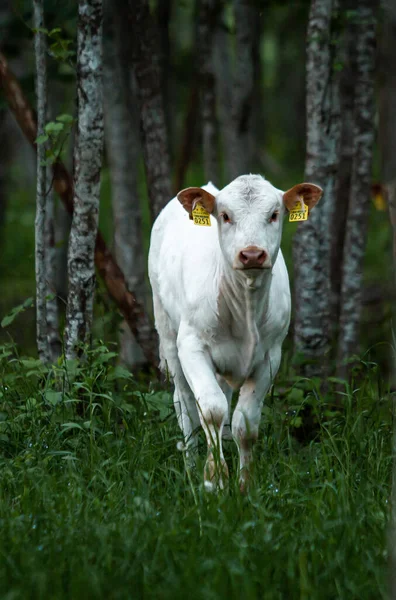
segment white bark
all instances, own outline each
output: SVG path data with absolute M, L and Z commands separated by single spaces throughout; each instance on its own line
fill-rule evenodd
M 330 250 L 331 246 L 330 231 L 335 198 L 336 175 L 338 166 L 340 135 L 339 93 L 338 77 L 333 70 L 334 57 L 331 50 L 332 35 L 331 25 L 336 5 L 335 0 L 312 0 L 308 29 L 307 70 L 307 152 L 305 172 L 305 180 L 318 184 L 324 189 L 324 195 L 319 205 L 311 213 L 307 221 L 299 225 L 295 236 L 293 249 L 295 273 L 295 324 L 294 339 L 296 350 L 308 360 L 303 370 L 307 376 L 323 373 L 325 354 L 329 348 L 330 290 Z
M 356 67 L 354 116 L 353 144 L 354 151 L 352 168 L 348 214 L 344 248 L 342 276 L 340 322 L 337 359 L 339 374 L 344 376 L 348 373 L 344 362 L 358 351 L 359 327 L 361 315 L 363 266 L 367 237 L 371 192 L 372 168 L 372 159 L 374 140 L 374 85 L 376 20 L 375 3 L 371 0 L 358 2 L 356 13 L 356 27 L 355 45 Z
M 77 85 L 78 119 L 74 158 L 74 211 L 69 243 L 68 264 L 69 289 L 66 316 L 66 358 L 70 359 L 76 357 L 78 345 L 89 341 L 93 315 L 93 303 L 95 284 L 94 250 L 98 226 L 100 182 L 103 142 L 102 53 L 102 0 L 79 0 L 77 47 Z
M 45 144 L 37 144 L 37 179 L 36 202 L 35 235 L 35 262 L 36 284 L 36 333 L 39 358 L 45 363 L 50 362 L 50 353 L 48 341 L 46 306 L 47 289 L 45 271 L 45 224 L 46 200 L 47 168 L 45 164 Z M 46 122 L 47 96 L 46 47 L 45 34 L 38 30 L 44 28 L 44 19 L 43 0 L 33 0 L 35 34 L 34 41 L 36 65 L 37 113 L 37 136 L 43 135 Z
M 111 179 L 115 253 L 117 262 L 124 274 L 128 288 L 133 291 L 140 302 L 147 305 L 149 297 L 145 276 L 146 272 L 146 264 L 142 234 L 141 209 L 137 186 L 138 178 L 138 165 L 140 154 L 137 101 L 131 88 L 129 63 L 125 60 L 125 42 L 124 31 L 118 15 L 112 14 L 109 1 L 106 12 L 106 22 L 108 26 L 104 39 L 104 96 L 106 145 Z M 120 357 L 122 362 L 131 367 L 144 360 L 143 354 L 125 321 L 121 326 Z

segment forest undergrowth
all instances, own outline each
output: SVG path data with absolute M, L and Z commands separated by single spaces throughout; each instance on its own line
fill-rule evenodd
M 203 489 L 204 442 L 201 438 L 196 470 L 185 473 L 183 453 L 176 447 L 181 438 L 172 404 L 171 385 L 151 389 L 117 364 L 115 352 L 97 341 L 85 364 L 72 361 L 45 368 L 37 359 L 20 357 L 13 343 L 0 346 L 0 595 L 1 599 L 184 598 L 346 599 L 387 598 L 387 527 L 390 503 L 392 419 L 391 396 L 374 363 L 359 361 L 351 386 L 330 380 L 328 394 L 321 394 L 319 381 L 302 379 L 285 365 L 264 405 L 260 439 L 255 451 L 255 472 L 249 494 L 241 497 L 237 484 L 237 451 L 234 442 L 226 442 L 225 451 L 230 470 L 229 489 L 214 496 Z

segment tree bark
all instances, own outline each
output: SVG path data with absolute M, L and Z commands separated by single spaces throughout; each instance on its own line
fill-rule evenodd
M 175 187 L 177 191 L 181 190 L 184 186 L 185 177 L 189 166 L 193 156 L 194 146 L 190 141 L 195 138 L 197 127 L 199 111 L 199 90 L 196 79 L 191 84 L 182 131 L 180 148 L 175 169 Z
M 156 217 L 165 205 L 172 197 L 170 162 L 168 148 L 168 142 L 161 84 L 161 76 L 159 60 L 159 37 L 157 28 L 150 11 L 148 0 L 128 0 L 128 14 L 130 26 L 130 36 L 132 40 L 132 48 L 133 66 L 137 84 L 137 91 L 140 110 L 140 127 L 148 193 L 152 218 Z M 119 9 L 125 12 L 124 0 L 118 0 Z
M 118 15 L 113 13 L 109 1 L 106 5 L 106 20 L 107 26 L 104 37 L 104 84 L 105 130 L 107 153 L 110 170 L 114 232 L 114 246 L 116 259 L 126 278 L 128 288 L 133 289 L 140 302 L 144 305 L 148 305 L 149 296 L 146 281 L 145 255 L 142 234 L 141 208 L 138 192 L 138 167 L 140 151 L 138 136 L 137 101 L 134 97 L 130 84 L 130 72 L 125 53 L 128 44 Z M 120 341 L 120 358 L 123 363 L 132 367 L 144 360 L 142 352 L 124 322 L 121 327 L 122 333 Z
M 231 64 L 231 51 L 230 34 L 227 27 L 222 19 L 218 19 L 214 39 L 215 48 L 214 53 L 214 59 L 216 78 L 216 93 L 218 100 L 218 105 L 222 147 L 222 151 L 224 158 L 225 172 L 228 183 L 232 178 L 231 170 L 232 156 L 232 147 L 235 138 L 230 123 L 230 117 L 232 106 L 232 102 L 233 72 Z
M 36 213 L 35 222 L 35 264 L 36 286 L 36 336 L 39 358 L 46 364 L 50 362 L 50 351 L 48 339 L 47 312 L 46 300 L 47 292 L 45 265 L 46 256 L 45 237 L 47 172 L 45 146 L 42 142 L 37 147 Z M 37 115 L 37 131 L 39 136 L 43 136 L 45 132 L 47 109 L 47 83 L 46 60 L 46 46 L 45 33 L 39 30 L 44 28 L 44 17 L 43 0 L 33 0 L 35 33 L 34 42 L 35 49 L 36 71 Z
M 353 354 L 357 352 L 359 337 L 359 326 L 361 315 L 363 267 L 367 236 L 371 194 L 372 162 L 374 139 L 374 78 L 375 60 L 376 0 L 360 0 L 356 9 L 356 33 L 355 38 L 356 72 L 353 139 L 354 151 L 351 178 L 347 224 L 344 247 L 341 294 L 341 305 L 337 363 L 339 376 L 346 377 L 348 371 L 347 360 Z
M 213 42 L 216 26 L 216 21 L 221 7 L 219 0 L 198 0 L 198 10 L 197 61 L 200 84 L 200 93 L 204 171 L 205 180 L 209 180 L 218 185 L 220 172 L 218 140 L 218 128 L 216 94 L 216 83 L 214 67 L 214 50 L 215 46 Z
M 251 32 L 255 30 L 255 22 L 258 17 L 253 0 L 234 0 L 234 6 L 236 37 L 236 60 L 234 82 L 232 93 L 232 100 L 231 113 L 229 125 L 232 137 L 227 154 L 227 175 L 230 180 L 249 171 L 249 133 L 252 110 L 254 86 L 254 37 Z
M 158 339 L 154 328 L 143 308 L 137 301 L 133 293 L 128 290 L 124 275 L 107 247 L 102 236 L 99 231 L 96 238 L 95 255 L 95 264 L 104 282 L 109 294 L 115 302 L 142 348 L 147 361 L 158 373 Z M 5 57 L 0 51 L 0 84 L 9 107 L 23 133 L 31 145 L 35 148 L 35 140 L 37 136 L 37 126 L 34 113 L 25 96 L 17 80 L 9 68 Z M 69 214 L 73 215 L 73 182 L 63 163 L 59 161 L 53 165 L 53 184 L 55 192 L 59 195 Z
M 47 329 L 48 341 L 50 357 L 52 364 L 59 358 L 62 353 L 62 346 L 59 331 L 59 316 L 57 296 L 56 275 L 56 261 L 57 257 L 56 253 L 55 240 L 54 203 L 54 193 L 52 187 L 52 177 L 49 171 L 47 174 L 47 190 L 46 203 L 45 226 L 45 272 L 47 295 L 46 307 Z
M 337 340 L 340 311 L 340 299 L 342 280 L 342 267 L 346 226 L 347 220 L 354 149 L 353 130 L 353 112 L 355 96 L 355 70 L 353 61 L 355 42 L 355 33 L 350 21 L 346 25 L 342 47 L 341 62 L 343 68 L 340 77 L 341 136 L 339 164 L 336 188 L 335 205 L 331 227 L 331 237 L 332 241 L 331 248 L 331 318 L 332 340 Z M 347 10 L 343 6 L 345 15 Z
M 103 105 L 102 82 L 102 25 L 103 19 L 102 0 L 79 0 L 78 11 L 77 50 L 77 93 L 78 117 L 74 156 L 74 211 L 69 243 L 68 260 L 68 275 L 69 285 L 66 315 L 65 344 L 65 354 L 67 359 L 75 358 L 80 351 L 77 347 L 89 342 L 93 316 L 93 305 L 95 285 L 94 247 L 98 229 L 100 182 L 103 144 Z
M 163 102 L 166 123 L 167 137 L 169 145 L 168 150 L 171 157 L 173 152 L 172 141 L 172 108 L 171 99 L 172 81 L 171 54 L 170 33 L 169 29 L 172 12 L 173 4 L 172 0 L 158 0 L 157 9 L 157 19 L 159 35 L 160 60 L 159 62 L 161 77 L 161 83 Z
M 307 360 L 302 366 L 302 371 L 306 376 L 323 375 L 326 371 L 326 354 L 329 348 L 330 288 L 330 255 L 331 241 L 329 233 L 335 198 L 336 174 L 338 166 L 340 135 L 339 89 L 337 73 L 333 71 L 334 57 L 331 48 L 335 47 L 331 43 L 336 32 L 332 30 L 332 17 L 336 9 L 335 0 L 312 0 L 308 25 L 307 70 L 307 151 L 305 171 L 305 179 L 320 185 L 325 193 L 318 207 L 313 210 L 308 220 L 300 224 L 294 237 L 293 250 L 295 274 L 295 318 L 294 339 L 295 349 Z
M 396 95 L 396 0 L 388 0 L 383 6 L 384 15 L 380 39 L 381 43 L 381 73 L 382 85 L 380 89 L 379 126 L 379 139 L 381 158 L 381 177 L 386 196 L 393 232 L 393 256 L 394 274 L 396 283 L 396 121 L 395 117 Z

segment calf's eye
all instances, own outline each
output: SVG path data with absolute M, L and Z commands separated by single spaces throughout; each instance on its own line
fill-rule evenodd
M 230 222 L 230 218 L 227 213 L 222 213 L 222 216 L 223 220 L 225 223 L 229 223 Z
M 278 220 L 279 213 L 277 212 L 273 212 L 275 213 L 272 213 L 270 220 L 272 222 L 274 222 Z

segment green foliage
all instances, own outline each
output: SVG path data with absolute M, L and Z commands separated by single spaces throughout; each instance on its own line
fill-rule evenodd
M 250 495 L 241 498 L 236 485 L 237 452 L 234 443 L 227 443 L 225 450 L 231 473 L 229 490 L 217 496 L 204 493 L 201 476 L 204 459 L 204 443 L 202 438 L 196 471 L 191 471 L 189 481 L 177 443 L 181 439 L 169 393 L 140 389 L 129 372 L 115 364 L 115 353 L 98 341 L 84 364 L 74 361 L 44 368 L 38 360 L 19 357 L 14 344 L 0 346 L 0 551 L 4 559 L 0 563 L 1 587 L 13 598 L 180 598 L 249 598 L 280 599 L 386 598 L 386 535 L 391 466 L 391 402 L 372 365 L 363 365 L 359 385 L 343 388 L 340 405 L 335 405 L 336 394 L 320 395 L 318 382 L 297 378 L 280 381 L 267 400 L 260 438 L 255 454 L 256 466 Z M 310 414 L 313 425 L 311 435 L 301 439 Z
M 46 152 L 46 158 L 43 164 L 47 165 L 51 165 L 57 161 L 62 159 L 62 155 L 68 138 L 75 121 L 72 115 L 68 114 L 62 114 L 57 116 L 55 121 L 48 122 L 45 126 L 45 134 L 38 136 L 35 141 L 38 145 L 49 142 Z
M 39 31 L 47 35 L 49 39 L 49 53 L 52 57 L 58 61 L 63 62 L 70 61 L 71 58 L 75 56 L 76 52 L 70 47 L 73 45 L 73 40 L 66 38 L 62 36 L 62 28 L 57 27 L 50 30 L 43 28 L 33 29 L 32 31 L 35 33 Z
M 3 318 L 1 322 L 1 327 L 4 328 L 11 324 L 18 315 L 23 312 L 27 309 L 32 307 L 33 305 L 33 298 L 29 298 L 26 300 L 21 304 L 13 308 L 10 313 Z

